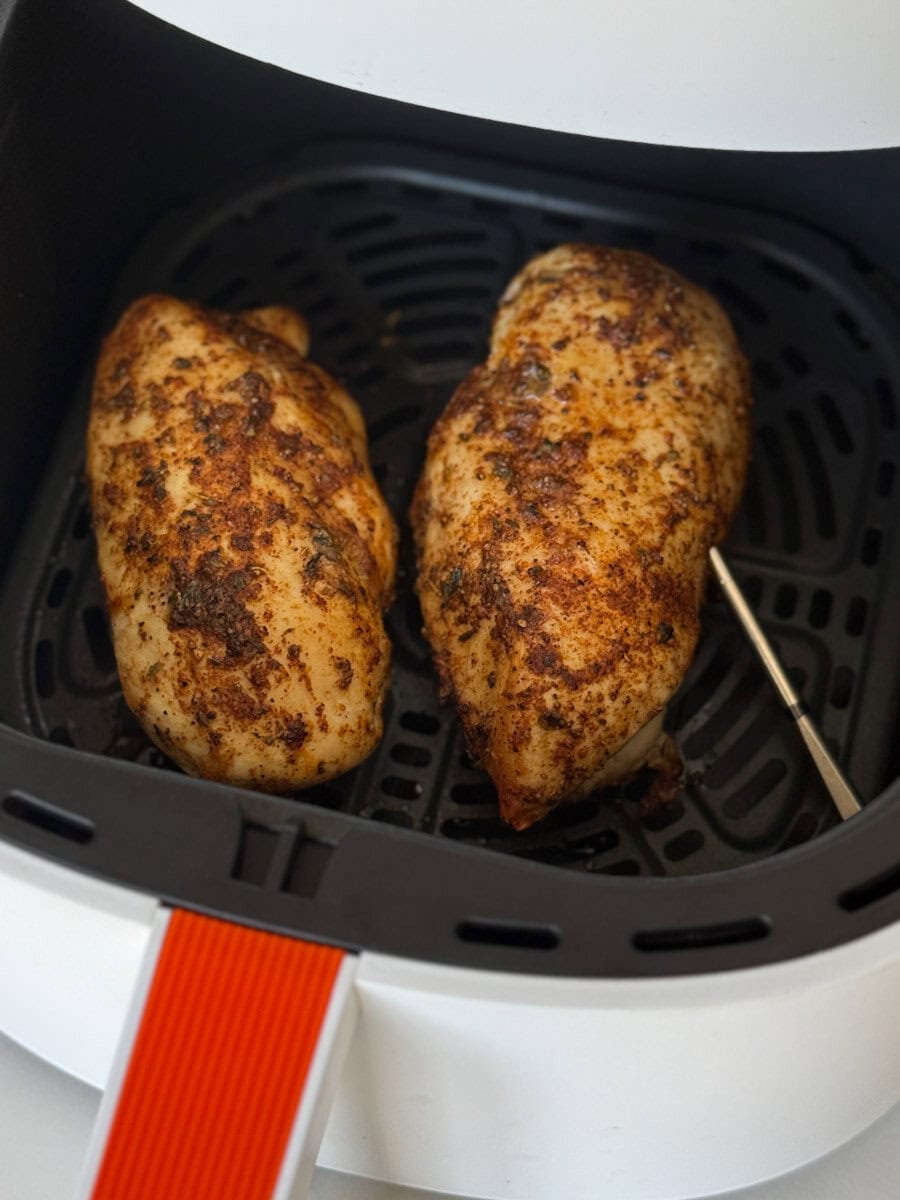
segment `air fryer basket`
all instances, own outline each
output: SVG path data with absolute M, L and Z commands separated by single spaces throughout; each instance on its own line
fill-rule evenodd
M 565 240 L 595 241 L 646 250 L 712 289 L 729 311 L 754 371 L 754 457 L 744 503 L 728 542 L 731 561 L 834 750 L 863 796 L 872 797 L 886 783 L 894 730 L 896 616 L 890 607 L 900 567 L 889 552 L 889 534 L 898 516 L 898 313 L 876 293 L 847 250 L 805 227 L 748 210 L 504 168 L 397 145 L 337 143 L 311 146 L 265 178 L 171 213 L 127 262 L 107 310 L 107 327 L 130 299 L 149 291 L 166 291 L 226 308 L 281 302 L 295 305 L 312 322 L 312 355 L 347 384 L 366 414 L 375 473 L 403 531 L 398 599 L 388 619 L 395 659 L 385 737 L 376 754 L 351 774 L 287 802 L 243 797 L 240 845 L 229 880 L 309 897 L 346 827 L 323 818 L 344 813 L 426 834 L 589 875 L 694 875 L 748 865 L 813 838 L 836 819 L 793 728 L 720 598 L 710 597 L 696 661 L 669 711 L 668 722 L 683 752 L 687 778 L 675 803 L 641 815 L 641 782 L 561 808 L 537 829 L 517 835 L 498 822 L 493 788 L 468 757 L 453 712 L 440 706 L 412 587 L 414 570 L 406 513 L 430 426 L 466 370 L 483 356 L 494 306 L 506 281 L 530 254 Z M 82 476 L 83 437 L 91 361 L 5 587 L 0 634 L 11 669 L 0 682 L 0 702 L 6 721 L 27 735 L 93 754 L 164 769 L 170 765 L 146 739 L 121 700 L 97 572 Z M 27 788 L 4 801 L 5 813 L 78 843 L 95 837 L 52 806 L 30 800 Z M 771 917 L 738 907 L 708 943 L 728 945 L 771 938 Z M 486 933 L 476 922 L 462 940 L 540 949 L 558 945 L 556 933 Z M 169 793 L 174 776 L 152 771 L 133 776 L 144 793 Z M 631 949 L 668 949 L 664 931 L 631 939 Z M 183 781 L 202 827 L 198 799 L 224 790 Z M 105 793 L 125 778 L 90 760 Z M 242 905 L 253 920 L 278 924 L 279 917 Z M 390 842 L 413 855 L 411 840 Z M 705 945 L 703 930 L 685 948 Z
M 788 667 L 863 794 L 872 795 L 882 782 L 892 710 L 867 677 L 888 567 L 882 543 L 898 501 L 893 488 L 898 449 L 894 395 L 900 386 L 890 323 L 840 250 L 804 232 L 733 208 L 719 209 L 545 178 L 536 190 L 510 187 L 503 172 L 384 147 L 338 147 L 303 158 L 284 175 L 179 215 L 126 267 L 110 309 L 111 318 L 133 295 L 157 289 L 230 308 L 275 302 L 295 304 L 312 322 L 314 355 L 359 397 L 367 417 L 375 472 L 403 531 L 399 596 L 389 622 L 395 657 L 387 732 L 380 750 L 359 770 L 303 796 L 314 803 L 576 869 L 634 874 L 679 874 L 731 867 L 805 840 L 833 822 L 831 806 L 758 666 L 722 602 L 709 604 L 697 660 L 668 717 L 687 766 L 686 784 L 674 805 L 640 816 L 641 783 L 564 808 L 531 834 L 513 834 L 499 822 L 493 788 L 468 758 L 453 713 L 440 708 L 413 588 L 414 564 L 405 514 L 430 427 L 458 380 L 483 355 L 493 309 L 505 282 L 530 254 L 566 239 L 595 241 L 647 250 L 713 289 L 729 311 L 753 366 L 755 440 L 752 474 L 728 547 L 754 605 L 767 621 Z M 3 632 L 17 651 L 16 695 L 5 705 L 20 728 L 84 750 L 164 766 L 125 708 L 117 682 L 80 477 L 85 395 L 57 466 L 44 485 L 55 500 L 53 550 L 19 585 L 30 595 L 27 630 L 6 622 Z

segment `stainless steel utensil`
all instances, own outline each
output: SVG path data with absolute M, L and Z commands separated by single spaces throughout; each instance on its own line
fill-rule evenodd
M 790 681 L 772 646 L 755 617 L 730 569 L 718 548 L 711 547 L 709 556 L 717 579 L 734 612 L 767 671 L 789 713 L 794 720 L 818 771 L 842 819 L 846 819 L 861 811 L 860 801 L 826 746 L 802 699 Z

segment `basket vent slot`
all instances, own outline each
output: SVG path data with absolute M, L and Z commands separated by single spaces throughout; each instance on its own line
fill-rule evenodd
M 428 736 L 434 736 L 440 729 L 440 722 L 438 718 L 430 714 L 416 711 L 408 711 L 401 714 L 399 722 L 402 728 Z
M 4 813 L 18 820 L 77 844 L 86 844 L 93 840 L 95 829 L 93 822 L 81 815 L 70 812 L 46 801 L 22 793 L 14 792 L 5 796 L 1 806 Z
M 845 891 L 839 897 L 839 905 L 847 912 L 857 912 L 891 895 L 900 890 L 900 865 L 896 865 L 864 882 Z
M 73 572 L 67 568 L 62 568 L 55 573 L 47 595 L 47 605 L 51 608 L 58 608 L 64 600 L 73 577 Z
M 750 918 L 712 925 L 642 931 L 635 934 L 633 940 L 635 948 L 644 952 L 661 952 L 714 948 L 765 939 L 771 932 L 770 922 L 760 915 Z
M 390 757 L 398 763 L 415 768 L 423 768 L 428 766 L 431 761 L 432 756 L 430 751 L 422 747 L 407 743 L 397 743 L 390 749 Z
M 502 920 L 493 920 L 477 918 L 469 918 L 459 923 L 456 928 L 457 937 L 463 942 L 506 947 L 521 949 L 554 950 L 559 946 L 561 938 L 558 929 L 551 925 Z

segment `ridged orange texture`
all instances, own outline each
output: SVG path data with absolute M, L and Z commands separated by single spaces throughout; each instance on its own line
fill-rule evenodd
M 92 1194 L 92 1200 L 267 1200 L 274 1188 L 343 952 L 178 910 L 170 918 Z

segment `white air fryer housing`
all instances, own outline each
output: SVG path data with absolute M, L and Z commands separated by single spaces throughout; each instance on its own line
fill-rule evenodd
M 427 107 L 538 128 L 645 143 L 755 151 L 819 151 L 878 148 L 900 143 L 899 5 L 893 0 L 494 0 L 382 0 L 341 0 L 334 4 L 306 5 L 270 0 L 138 0 L 142 8 L 190 32 L 238 52 L 334 84 Z
M 694 1200 L 771 1178 L 821 1156 L 871 1124 L 897 1101 L 900 1071 L 900 924 L 818 955 L 749 970 L 660 979 L 567 979 L 449 967 L 363 952 L 353 981 L 360 1016 L 318 1159 L 320 1165 L 345 1173 L 477 1200 L 582 1200 Z M 35 1053 L 95 1087 L 105 1088 L 160 906 L 153 898 L 79 875 L 0 843 L 0 902 L 9 927 L 0 942 L 0 973 L 18 982 L 0 995 L 0 1029 Z M 53 996 L 68 1000 L 63 1017 Z

